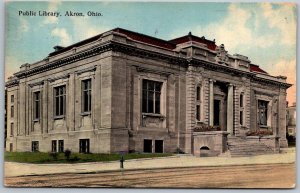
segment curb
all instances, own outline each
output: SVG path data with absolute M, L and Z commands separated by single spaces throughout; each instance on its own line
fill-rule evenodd
M 148 170 L 156 170 L 175 169 L 187 169 L 203 167 L 223 167 L 242 166 L 261 165 L 269 165 L 270 163 L 248 164 L 250 163 L 246 164 L 236 164 L 220 165 L 202 166 L 183 166 L 173 167 L 175 166 L 169 167 L 165 167 L 147 168 L 140 168 L 122 169 L 104 170 L 99 171 L 81 172 L 66 172 L 62 173 L 44 174 L 33 174 L 16 176 L 4 177 L 7 178 L 23 177 L 34 176 L 47 176 L 56 175 L 75 174 L 98 174 L 102 173 L 119 172 L 135 171 Z M 292 162 L 290 163 L 271 163 L 273 165 L 292 164 L 296 162 Z

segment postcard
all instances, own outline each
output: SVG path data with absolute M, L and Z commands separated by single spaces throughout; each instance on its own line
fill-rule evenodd
M 24 1 L 20 2 L 6 1 L 5 6 L 5 144 L 5 187 L 56 187 L 165 188 L 294 188 L 296 184 L 295 156 L 296 152 L 296 41 L 297 8 L 295 3 L 237 3 L 171 2 L 66 2 L 62 1 L 36 2 Z

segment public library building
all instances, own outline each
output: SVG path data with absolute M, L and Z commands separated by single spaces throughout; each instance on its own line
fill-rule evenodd
M 278 152 L 280 147 L 286 147 L 286 91 L 291 85 L 286 82 L 286 76 L 272 76 L 250 61 L 248 57 L 237 54 L 230 55 L 223 44 L 219 45 L 203 37 L 198 37 L 191 34 L 168 41 L 123 29 L 117 28 L 66 47 L 54 46 L 55 51 L 42 60 L 31 64 L 26 63 L 6 82 L 7 96 L 7 132 L 6 147 L 7 151 L 36 151 L 47 152 L 54 151 L 61 152 L 69 148 L 72 152 L 93 153 L 139 152 L 152 153 L 182 152 L 197 155 L 217 156 L 228 152 L 233 156 L 271 153 Z

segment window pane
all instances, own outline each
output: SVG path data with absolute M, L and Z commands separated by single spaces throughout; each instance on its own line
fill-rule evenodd
M 196 108 L 196 120 L 200 121 L 200 105 L 197 105 Z
M 244 106 L 243 102 L 244 104 L 243 98 L 244 98 L 242 94 L 240 96 L 240 107 L 243 107 Z
M 243 111 L 240 111 L 240 125 L 243 125 Z
M 58 96 L 59 94 L 59 88 L 55 88 L 55 96 Z
M 160 114 L 160 93 L 158 92 L 156 93 L 155 94 L 155 112 L 156 114 Z
M 142 112 L 147 113 L 147 90 L 143 90 L 142 97 Z
M 64 141 L 63 140 L 59 140 L 59 145 L 58 149 L 60 149 L 57 151 L 62 152 L 64 151 Z
M 56 97 L 55 100 L 55 115 L 58 116 L 59 114 L 59 97 Z
M 35 119 L 39 118 L 39 114 L 38 109 L 39 111 L 38 106 L 38 101 L 35 101 L 35 110 L 34 108 L 35 112 L 35 118 L 34 116 Z
M 66 97 L 64 94 L 62 102 L 62 114 L 60 115 L 65 115 L 66 109 Z
M 82 111 L 85 112 L 90 112 L 91 110 L 91 79 L 87 79 L 89 80 L 83 80 L 82 83 Z
M 154 92 L 153 91 L 149 91 L 148 94 L 148 113 L 154 113 Z
M 14 134 L 14 123 L 11 123 L 11 136 L 15 135 Z
M 88 92 L 86 91 L 84 91 L 83 96 L 83 100 L 84 112 L 87 112 L 88 110 Z
M 200 99 L 200 87 L 198 86 L 196 90 L 196 100 L 199 101 Z
M 143 84 L 142 86 L 143 88 L 141 89 L 146 90 L 147 90 L 147 80 L 143 80 Z
M 154 82 L 153 81 L 149 81 L 148 84 L 148 90 L 154 91 Z
M 161 90 L 161 85 L 163 85 L 159 82 L 155 82 L 155 91 L 160 92 Z
M 267 124 L 267 109 L 268 103 L 269 102 L 265 101 L 258 100 L 258 121 L 260 125 L 266 126 Z
M 52 140 L 52 152 L 56 152 L 57 151 L 56 144 L 57 144 L 56 140 Z
M 91 111 L 91 91 L 89 91 L 88 94 L 88 111 Z
M 11 117 L 14 117 L 14 106 L 11 106 Z

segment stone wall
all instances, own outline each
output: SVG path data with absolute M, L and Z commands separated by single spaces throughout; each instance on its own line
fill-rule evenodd
M 193 135 L 193 154 L 196 156 L 201 156 L 200 154 L 201 148 L 206 147 L 210 150 L 208 152 L 208 156 L 217 156 L 223 153 L 227 150 L 227 146 L 226 141 L 227 143 L 227 137 L 228 133 L 223 131 L 212 131 L 210 132 L 194 132 Z

